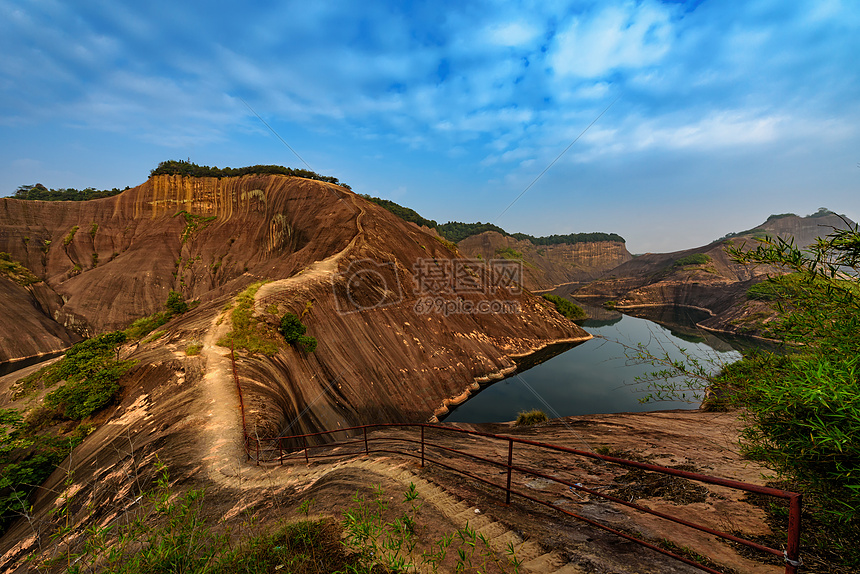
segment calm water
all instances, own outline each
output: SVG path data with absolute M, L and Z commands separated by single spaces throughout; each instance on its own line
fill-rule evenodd
M 698 408 L 698 402 L 665 401 L 642 404 L 638 401 L 648 393 L 644 386 L 634 379 L 657 369 L 648 365 L 634 364 L 625 354 L 623 344 L 634 348 L 641 342 L 657 357 L 667 351 L 672 358 L 683 359 L 679 347 L 701 360 L 713 360 L 717 364 L 731 363 L 741 357 L 733 348 L 740 348 L 737 341 L 729 341 L 694 329 L 695 317 L 689 317 L 689 311 L 671 312 L 664 309 L 652 317 L 659 322 L 671 322 L 671 329 L 649 320 L 625 315 L 608 320 L 583 322 L 581 326 L 595 337 L 518 374 L 489 386 L 452 411 L 444 420 L 448 422 L 497 422 L 514 420 L 519 412 L 536 408 L 545 411 L 550 417 L 592 414 Z

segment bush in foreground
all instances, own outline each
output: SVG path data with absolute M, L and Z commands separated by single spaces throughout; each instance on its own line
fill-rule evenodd
M 548 421 L 548 417 L 542 410 L 534 409 L 529 411 L 519 412 L 515 424 L 517 426 L 529 426 Z

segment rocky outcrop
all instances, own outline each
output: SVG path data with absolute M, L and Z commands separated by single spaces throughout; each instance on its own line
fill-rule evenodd
M 2 315 L 2 327 L 0 327 L 0 363 L 34 357 L 65 349 L 81 338 L 50 318 L 49 310 L 41 305 L 36 294 L 43 290 L 36 286 L 23 287 L 0 275 L 0 308 Z
M 534 291 L 549 290 L 561 284 L 593 280 L 632 258 L 624 243 L 609 241 L 545 245 L 536 246 L 527 239 L 521 240 L 492 231 L 488 231 L 465 239 L 458 243 L 459 250 L 467 257 L 480 257 L 486 260 L 504 258 L 515 260 L 519 259 L 523 262 L 524 284 L 527 288 Z

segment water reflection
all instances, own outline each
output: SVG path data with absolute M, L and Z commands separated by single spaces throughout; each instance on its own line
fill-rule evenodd
M 634 364 L 625 353 L 625 347 L 634 348 L 642 342 L 654 356 L 668 353 L 673 359 L 683 359 L 682 349 L 703 362 L 712 362 L 716 368 L 739 359 L 740 355 L 726 339 L 694 328 L 696 317 L 683 313 L 671 329 L 656 322 L 637 317 L 622 315 L 586 321 L 581 325 L 595 337 L 521 372 L 517 375 L 491 385 L 452 411 L 444 420 L 454 422 L 496 422 L 514 420 L 518 412 L 535 408 L 542 410 L 552 417 L 590 414 L 698 408 L 698 403 L 667 401 L 643 404 L 638 401 L 648 393 L 635 379 L 657 369 L 649 365 Z

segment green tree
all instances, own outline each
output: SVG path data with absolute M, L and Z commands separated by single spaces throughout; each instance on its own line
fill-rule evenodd
M 279 328 L 279 332 L 284 336 L 285 340 L 289 343 L 293 343 L 297 341 L 299 337 L 303 336 L 306 331 L 306 327 L 302 324 L 300 319 L 294 313 L 286 313 L 281 319 Z
M 165 305 L 171 314 L 176 315 L 184 313 L 188 310 L 188 305 L 185 301 L 183 295 L 179 292 L 171 290 L 167 299 Z
M 307 329 L 299 317 L 292 313 L 286 313 L 281 319 L 280 324 L 278 329 L 288 343 L 295 344 L 303 349 L 304 351 L 309 353 L 315 351 L 317 344 L 317 340 L 313 337 L 305 335 Z

